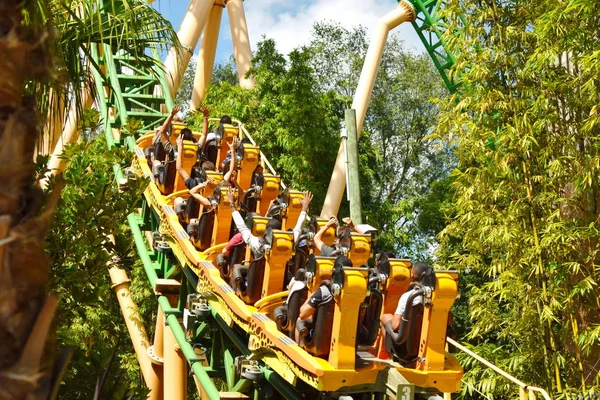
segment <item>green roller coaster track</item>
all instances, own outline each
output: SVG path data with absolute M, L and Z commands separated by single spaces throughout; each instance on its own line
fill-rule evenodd
M 142 230 L 148 229 L 153 231 L 157 229 L 157 220 L 146 203 L 141 216 L 133 213 L 128 220 L 141 261 L 153 290 L 158 278 L 176 278 L 182 282 L 178 308 L 172 307 L 165 296 L 158 296 L 157 300 L 176 339 L 193 373 L 203 387 L 205 394 L 211 399 L 218 399 L 220 395 L 213 379 L 218 378 L 225 384 L 229 392 L 246 391 L 254 385 L 255 398 L 268 389 L 242 377 L 235 379 L 235 358 L 241 356 L 250 356 L 250 352 L 236 329 L 227 325 L 213 309 L 211 320 L 201 321 L 195 328 L 194 337 L 213 336 L 211 342 L 206 346 L 212 354 L 208 365 L 202 361 L 186 337 L 186 332 L 180 323 L 187 295 L 195 291 L 197 279 L 189 268 L 180 269 L 167 248 L 164 252 L 148 249 Z M 148 132 L 159 126 L 167 115 L 165 113 L 173 107 L 173 101 L 169 93 L 164 72 L 160 69 L 147 69 L 136 64 L 133 58 L 104 45 L 92 47 L 91 52 L 94 61 L 104 73 L 94 72 L 98 104 L 103 119 L 106 138 L 109 147 L 126 146 L 131 150 L 135 145 L 135 137 L 122 135 L 118 132 L 127 125 L 131 117 L 141 122 L 140 134 Z M 460 84 L 453 81 L 449 72 L 454 62 L 453 56 L 446 50 L 443 39 L 444 25 L 436 16 L 442 1 L 432 0 L 410 0 L 416 11 L 416 19 L 412 24 L 450 92 L 455 92 Z M 260 366 L 262 373 L 269 385 L 287 399 L 299 399 L 303 396 L 285 380 L 268 368 Z M 124 165 L 114 165 L 114 171 L 118 180 L 122 179 Z M 158 58 L 157 53 L 153 49 L 153 57 Z

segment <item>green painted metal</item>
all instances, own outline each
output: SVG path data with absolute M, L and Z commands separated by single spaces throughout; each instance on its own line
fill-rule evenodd
M 180 348 L 192 370 L 208 396 L 211 400 L 220 398 L 219 392 L 205 368 L 197 358 L 197 356 L 193 348 L 187 340 L 183 329 L 175 313 L 179 314 L 179 310 L 171 308 L 168 298 L 164 296 L 159 296 L 158 301 L 161 308 L 165 315 L 166 321 L 173 333 Z
M 103 67 L 106 72 L 104 77 L 95 71 L 94 75 L 99 104 L 102 109 L 106 135 L 110 146 L 117 144 L 123 145 L 112 138 L 112 128 L 123 128 L 127 123 L 129 118 L 134 118 L 142 122 L 139 133 L 143 134 L 161 125 L 167 115 L 163 112 L 169 111 L 173 106 L 164 73 L 160 68 L 150 69 L 137 65 L 134 58 L 122 53 L 115 54 L 110 46 L 104 45 L 99 48 L 95 45 L 91 53 L 95 62 Z M 126 143 L 130 148 L 135 142 L 135 138 L 127 138 Z M 153 49 L 152 54 L 158 60 L 158 53 Z
M 416 19 L 412 24 L 430 57 L 448 89 L 452 93 L 456 92 L 461 83 L 451 78 L 450 71 L 455 62 L 455 58 L 445 45 L 445 38 L 448 34 L 445 23 L 439 16 L 438 12 L 445 4 L 445 0 L 407 0 L 414 6 L 416 14 Z
M 156 282 L 158 278 L 155 268 L 155 263 L 151 259 L 146 247 L 145 238 L 140 229 L 142 221 L 139 215 L 131 213 L 127 218 L 134 240 L 136 247 L 144 268 L 150 282 L 152 289 L 154 290 Z

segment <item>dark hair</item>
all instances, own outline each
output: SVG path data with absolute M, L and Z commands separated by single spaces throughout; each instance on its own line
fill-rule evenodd
M 180 135 L 182 135 L 184 141 L 185 140 L 196 142 L 196 140 L 193 136 L 193 135 L 192 131 L 188 128 L 184 128 L 180 131 Z
M 378 253 L 376 257 L 376 261 L 381 262 L 383 262 L 387 260 L 396 258 L 394 251 L 384 250 L 379 253 Z
M 272 228 L 270 229 L 277 230 L 281 229 L 282 225 L 281 221 L 274 218 L 272 218 L 267 222 L 266 229 Z
M 295 272 L 294 279 L 297 281 L 305 281 L 306 279 L 306 272 L 304 268 L 300 268 Z
M 220 120 L 220 123 L 223 124 L 232 124 L 232 120 L 230 116 L 226 115 L 223 115 Z
M 424 273 L 425 273 L 432 269 L 432 267 L 431 267 L 425 263 L 421 262 L 416 262 L 412 265 L 412 269 L 413 269 L 418 280 L 420 281 Z
M 319 287 L 323 286 L 327 286 L 327 288 L 331 290 L 332 281 L 328 279 L 321 281 L 321 284 L 320 282 Z
M 210 171 L 214 171 L 215 167 L 214 163 L 210 161 L 204 161 L 201 166 L 205 171 L 210 170 Z

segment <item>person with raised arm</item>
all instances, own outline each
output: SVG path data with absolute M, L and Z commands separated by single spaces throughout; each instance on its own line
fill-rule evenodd
M 305 221 L 308 214 L 309 207 L 313 197 L 312 193 L 309 191 L 303 191 L 304 196 L 302 200 L 301 199 L 302 210 L 299 216 L 296 224 L 293 230 L 294 244 L 297 244 L 300 235 Z

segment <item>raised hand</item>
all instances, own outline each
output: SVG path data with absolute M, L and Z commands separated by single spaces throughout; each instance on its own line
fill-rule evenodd
M 233 188 L 230 187 L 229 186 L 227 195 L 230 206 L 234 206 L 235 204 L 233 189 Z
M 239 141 L 240 142 L 238 138 L 233 138 L 232 142 L 230 143 L 228 143 L 229 149 L 233 152 L 235 152 L 239 145 Z
M 174 116 L 181 110 L 181 106 L 179 105 L 174 105 L 171 111 L 171 115 Z
M 205 118 L 208 118 L 210 110 L 209 109 L 207 106 L 202 106 L 201 109 L 200 109 L 202 113 Z
M 338 226 L 338 221 L 336 217 L 334 216 L 333 215 L 327 223 L 326 226 L 329 227 L 334 227 L 334 228 Z
M 302 211 L 307 212 L 308 212 L 309 207 L 313 197 L 312 193 L 309 191 L 303 191 L 304 197 L 300 202 L 302 206 Z

